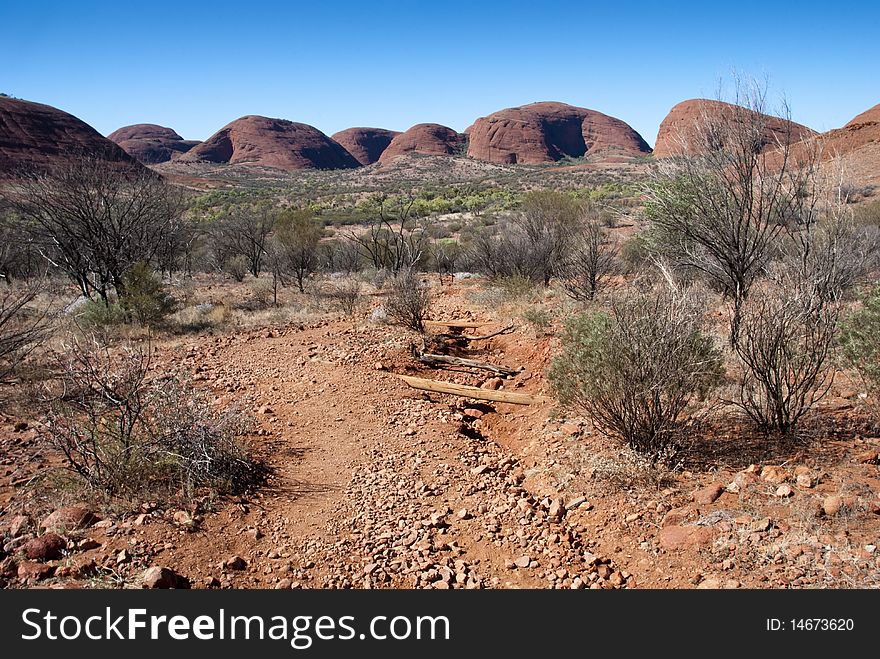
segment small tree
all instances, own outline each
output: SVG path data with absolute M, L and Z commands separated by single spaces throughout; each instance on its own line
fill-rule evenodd
M 108 162 L 97 158 L 81 158 L 45 174 L 32 174 L 23 179 L 14 200 L 19 211 L 25 219 L 34 242 L 48 261 L 68 274 L 77 284 L 86 297 L 99 299 L 106 305 L 113 290 L 121 297 L 125 292 L 124 274 L 138 261 L 151 261 L 159 250 L 166 233 L 176 222 L 183 210 L 182 194 L 149 169 Z
M 433 241 L 429 249 L 431 260 L 431 264 L 438 276 L 441 287 L 446 274 L 452 279 L 456 270 L 456 267 L 461 258 L 462 252 L 460 244 L 453 239 L 444 238 Z
M 425 332 L 424 322 L 430 307 L 431 297 L 429 288 L 421 282 L 416 272 L 411 269 L 404 269 L 391 277 L 388 284 L 389 290 L 386 308 L 390 317 L 398 323 L 414 331 L 421 333 Z
M 549 378 L 562 404 L 586 412 L 600 430 L 621 439 L 633 449 L 656 458 L 673 445 L 676 429 L 691 402 L 704 399 L 718 385 L 722 372 L 721 353 L 704 331 L 704 302 L 692 292 L 673 293 L 666 290 L 632 291 L 612 301 L 612 314 L 594 313 L 573 317 L 568 323 L 562 340 L 563 352 L 554 361 Z
M 322 223 L 309 211 L 290 209 L 280 214 L 276 223 L 272 250 L 273 272 L 280 272 L 282 284 L 287 273 L 292 277 L 301 293 L 305 293 L 304 284 L 307 277 L 316 271 L 319 264 L 318 245 L 323 235 Z
M 786 226 L 811 221 L 817 199 L 813 193 L 817 173 L 818 155 L 816 150 L 803 143 L 794 148 L 800 137 L 785 105 L 781 110 L 781 127 L 773 131 L 768 124 L 765 90 L 756 84 L 746 86 L 738 82 L 734 104 L 711 104 L 694 125 L 680 134 L 678 156 L 659 161 L 647 190 L 647 213 L 669 256 L 680 265 L 700 272 L 722 291 L 732 305 L 730 342 L 736 344 L 743 306 L 753 285 L 762 274 L 772 254 L 776 239 Z
M 267 242 L 275 226 L 278 211 L 265 204 L 261 204 L 255 207 L 240 205 L 228 210 L 214 220 L 211 226 L 211 233 L 220 262 L 225 263 L 237 257 L 245 260 L 249 270 L 254 277 L 259 277 L 267 254 Z
M 412 269 L 423 259 L 429 240 L 429 235 L 417 217 L 414 208 L 417 196 L 412 193 L 393 197 L 381 195 L 372 200 L 368 207 L 371 217 L 364 231 L 350 231 L 345 238 L 356 247 L 362 258 L 378 270 L 388 270 L 395 273 L 405 269 Z

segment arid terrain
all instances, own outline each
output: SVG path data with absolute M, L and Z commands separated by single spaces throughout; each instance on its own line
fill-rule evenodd
M 259 422 L 248 441 L 273 470 L 267 486 L 247 497 L 193 501 L 189 508 L 156 508 L 149 501 L 124 513 L 101 512 L 84 528 L 62 528 L 64 547 L 59 557 L 50 561 L 5 559 L 3 577 L 8 586 L 95 587 L 139 586 L 147 567 L 167 567 L 196 587 L 423 587 L 446 588 L 528 587 L 601 588 L 648 587 L 866 587 L 880 584 L 880 555 L 874 553 L 880 525 L 879 442 L 854 390 L 840 382 L 821 406 L 839 431 L 824 430 L 807 444 L 765 452 L 744 449 L 736 427 L 703 439 L 681 469 L 658 474 L 594 430 L 586 418 L 561 415 L 554 404 L 512 405 L 416 391 L 394 376 L 406 374 L 547 396 L 546 370 L 558 347 L 556 323 L 539 329 L 522 318 L 528 299 L 486 304 L 485 283 L 469 279 L 438 289 L 431 315 L 439 319 L 470 319 L 486 333 L 513 324 L 513 330 L 476 345 L 466 354 L 519 368 L 519 374 L 498 381 L 468 372 L 430 369 L 413 360 L 409 349 L 412 333 L 372 321 L 366 306 L 353 320 L 338 313 L 301 312 L 295 319 L 157 339 L 155 369 L 190 372 L 195 386 L 209 390 L 219 406 L 244 402 Z M 2 490 L 3 522 L 19 528 L 7 551 L 23 546 L 60 502 L 42 499 L 39 478 L 58 464 L 37 439 L 41 421 L 22 409 L 4 415 Z M 196 297 L 217 302 L 243 294 L 241 286 L 217 283 L 197 289 Z M 551 308 L 562 303 L 551 295 L 538 303 Z
M 675 106 L 662 126 L 655 151 L 623 120 L 563 103 L 537 103 L 490 113 L 464 133 L 426 122 L 402 132 L 356 127 L 329 136 L 306 124 L 251 115 L 233 121 L 199 144 L 155 123 L 123 127 L 106 138 L 61 109 L 0 97 L 0 274 L 4 278 L 0 336 L 0 588 L 875 588 L 880 586 L 880 429 L 876 370 L 846 359 L 843 338 L 880 336 L 880 320 L 852 320 L 854 310 L 877 313 L 878 233 L 876 107 L 825 135 L 749 108 L 694 99 Z M 598 352 L 604 373 L 620 377 L 620 393 L 592 381 L 591 401 L 635 407 L 634 417 L 667 416 L 640 435 L 645 418 L 606 421 L 578 396 L 565 405 L 565 379 L 589 381 Z M 226 416 L 242 423 L 230 461 L 249 465 L 247 484 L 204 478 L 201 463 L 223 462 L 224 434 Z M 80 466 L 108 437 L 125 445 L 103 467 L 131 459 L 138 486 Z M 165 441 L 182 435 L 208 457 L 126 444 L 139 422 Z M 682 385 L 661 366 L 681 351 L 694 353 Z M 873 360 L 880 359 L 870 340 L 855 345 Z M 476 387 L 460 395 L 438 390 L 449 384 Z M 649 304 L 633 317 L 621 299 Z M 573 319 L 586 318 L 579 349 Z

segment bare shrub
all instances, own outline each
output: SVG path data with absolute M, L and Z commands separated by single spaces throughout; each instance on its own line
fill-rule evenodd
M 782 289 L 771 287 L 752 297 L 743 308 L 739 339 L 734 349 L 744 366 L 740 381 L 739 406 L 762 431 L 789 436 L 794 433 L 800 420 L 828 392 L 833 376 L 833 364 L 829 357 L 834 346 L 838 312 L 836 306 L 827 303 L 808 287 Z
M 70 341 L 61 366 L 61 389 L 51 399 L 44 432 L 49 443 L 64 455 L 67 468 L 76 473 L 86 486 L 107 496 L 135 500 L 145 496 L 191 495 L 195 488 L 204 487 L 223 492 L 237 492 L 257 484 L 262 474 L 260 466 L 250 458 L 238 438 L 244 433 L 246 420 L 240 413 L 229 410 L 222 414 L 211 407 L 204 396 L 176 377 L 149 380 L 150 352 L 148 348 L 127 344 L 114 351 L 93 338 Z
M 506 221 L 499 231 L 492 233 L 485 231 L 478 233 L 471 243 L 469 258 L 478 270 L 493 278 L 510 277 L 521 277 L 546 285 L 558 272 L 565 257 L 569 236 L 576 226 L 582 213 L 582 205 L 566 194 L 551 191 L 531 192 L 524 199 L 522 210 Z
M 332 299 L 336 301 L 340 308 L 347 317 L 353 317 L 362 303 L 362 292 L 361 282 L 357 279 L 353 277 L 344 277 L 333 283 L 329 294 Z
M 389 291 L 385 307 L 390 317 L 397 323 L 422 334 L 425 332 L 424 322 L 427 317 L 431 302 L 430 290 L 420 279 L 417 273 L 410 269 L 403 269 L 389 279 L 388 285 Z
M 704 331 L 704 301 L 692 291 L 675 293 L 664 290 L 630 291 L 612 301 L 612 314 L 601 312 L 573 317 L 567 324 L 562 342 L 563 353 L 554 361 L 549 378 L 561 403 L 589 414 L 600 431 L 621 438 L 630 448 L 657 459 L 674 445 L 676 431 L 688 407 L 695 401 L 704 400 L 719 382 L 722 372 L 721 353 Z
M 561 274 L 564 291 L 571 298 L 578 301 L 586 301 L 594 299 L 601 282 L 616 271 L 617 259 L 617 246 L 607 235 L 596 220 L 589 219 L 572 235 L 568 253 L 561 266 Z
M 36 308 L 34 304 L 38 293 L 38 283 L 34 282 L 26 286 L 7 286 L 0 297 L 0 382 L 6 382 L 27 354 L 45 338 L 48 327 L 45 310 Z
M 249 292 L 249 296 L 243 307 L 250 310 L 262 310 L 277 304 L 277 290 L 273 283 L 262 279 L 253 279 L 248 287 Z

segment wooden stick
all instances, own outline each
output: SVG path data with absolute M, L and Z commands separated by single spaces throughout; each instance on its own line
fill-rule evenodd
M 447 333 L 434 335 L 435 337 L 445 339 L 461 339 L 469 341 L 484 340 L 503 334 L 513 329 L 514 325 L 510 325 L 501 329 L 486 335 L 478 335 L 456 334 Z
M 416 356 L 419 361 L 428 365 L 434 366 L 438 364 L 447 364 L 475 368 L 485 370 L 502 375 L 513 375 L 518 374 L 519 370 L 507 367 L 469 359 L 445 355 L 417 352 Z
M 487 390 L 475 387 L 402 375 L 396 375 L 412 388 L 439 393 L 444 393 L 481 400 L 501 402 L 524 405 L 535 404 L 542 404 L 547 401 L 542 397 L 527 394 L 495 390 Z
M 445 327 L 477 328 L 493 324 L 488 322 L 481 322 L 462 319 L 463 320 L 443 321 L 434 321 L 428 320 L 423 322 L 426 326 Z

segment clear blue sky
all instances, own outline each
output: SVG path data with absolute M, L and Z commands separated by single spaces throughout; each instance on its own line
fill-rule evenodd
M 34 2 L 0 0 L 0 92 L 56 106 L 77 116 L 104 134 L 126 124 L 146 122 L 171 126 L 188 139 L 204 139 L 229 121 L 249 113 L 310 123 L 329 134 L 349 126 L 378 126 L 401 130 L 420 122 L 439 122 L 462 131 L 477 117 L 505 107 L 543 100 L 558 100 L 595 109 L 625 120 L 653 144 L 660 121 L 675 102 L 696 96 L 715 97 L 718 81 L 734 71 L 770 80 L 771 89 L 788 97 L 794 119 L 819 130 L 837 127 L 880 100 L 880 2 L 755 2 L 662 2 L 522 0 L 432 2 L 312 0 L 308 2 L 184 2 Z

